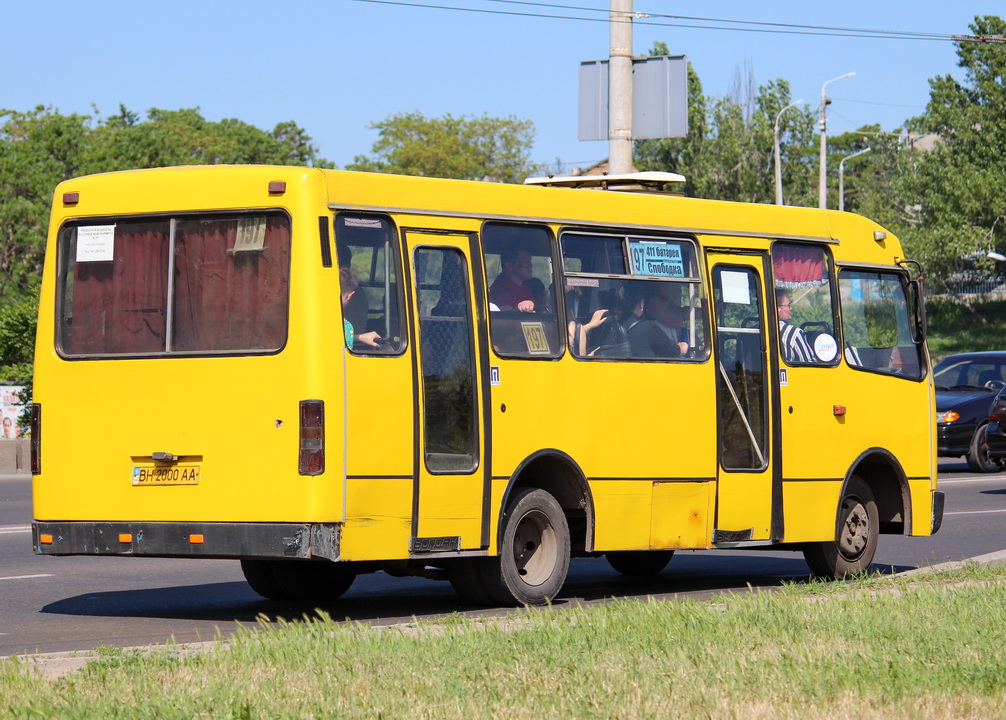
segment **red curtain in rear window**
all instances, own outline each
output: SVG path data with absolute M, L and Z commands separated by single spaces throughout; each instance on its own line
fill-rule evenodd
M 64 351 L 74 354 L 137 354 L 163 351 L 165 342 L 168 244 L 168 222 L 135 224 L 117 223 L 115 230 L 114 257 L 112 261 L 74 262 L 69 301 L 70 312 L 64 321 L 62 343 Z M 76 241 L 69 248 L 70 263 L 74 260 Z
M 178 352 L 277 349 L 285 342 L 290 237 L 289 224 L 282 216 L 263 218 L 265 232 L 262 250 L 234 251 L 237 226 L 236 220 L 178 222 L 176 235 L 176 274 L 172 349 Z
M 174 283 L 169 351 L 185 353 L 276 350 L 284 345 L 287 330 L 290 245 L 290 221 L 283 215 L 275 214 L 254 217 L 264 228 L 260 245 L 244 250 L 234 251 L 238 222 L 237 217 L 180 218 L 176 224 Z M 146 354 L 168 352 L 167 329 L 169 221 L 115 223 L 114 252 L 112 261 L 76 261 L 76 239 L 72 231 L 65 235 L 63 289 L 64 305 L 59 337 L 61 352 L 70 355 Z

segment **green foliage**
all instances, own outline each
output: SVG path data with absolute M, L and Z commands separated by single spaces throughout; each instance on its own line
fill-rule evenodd
M 380 122 L 372 123 L 370 127 L 379 131 L 380 138 L 373 144 L 371 156 L 357 156 L 347 169 L 373 172 L 460 179 L 519 183 L 536 169 L 530 162 L 530 151 L 534 138 L 534 123 L 514 117 L 498 118 L 485 115 L 478 117 L 454 117 L 450 114 L 437 118 L 427 118 L 418 112 L 393 115 Z
M 947 355 L 963 352 L 1006 349 L 1006 324 L 1002 320 L 1006 315 L 1006 301 L 1000 300 L 979 301 L 967 303 L 946 297 L 927 299 L 928 343 L 931 355 L 936 362 Z
M 29 288 L 40 275 L 53 189 L 61 181 L 84 174 L 141 168 L 191 164 L 242 163 L 329 166 L 328 162 L 318 157 L 309 136 L 293 122 L 280 123 L 269 133 L 232 118 L 213 123 L 204 119 L 197 109 L 166 110 L 154 108 L 148 111 L 146 121 L 121 105 L 118 113 L 103 119 L 79 115 L 62 115 L 51 108 L 40 106 L 29 112 L 0 110 L 0 296 L 3 306 L 29 296 Z
M 38 306 L 38 286 L 34 285 L 21 300 L 4 308 L 0 308 L 0 379 L 10 384 L 25 386 L 20 395 L 20 400 L 26 407 L 32 400 L 33 377 L 33 362 Z M 30 422 L 26 414 L 19 420 L 23 426 Z
M 964 70 L 963 82 L 947 74 L 930 80 L 930 99 L 924 114 L 907 122 L 912 132 L 936 134 L 935 144 L 931 151 L 901 152 L 899 159 L 900 182 L 895 183 L 891 201 L 901 211 L 900 224 L 894 225 L 910 253 L 924 262 L 937 289 L 956 276 L 977 269 L 987 272 L 991 268 L 984 256 L 989 249 L 1006 251 L 1006 173 L 1003 168 L 1006 155 L 1006 43 L 961 42 L 957 44 L 958 66 Z M 976 36 L 1006 35 L 1006 22 L 995 16 L 977 17 L 971 27 Z
M 805 108 L 794 107 L 778 115 L 792 101 L 788 82 L 779 78 L 755 89 L 750 73 L 745 84 L 737 75 L 732 93 L 721 98 L 703 96 L 701 82 L 693 67 L 688 64 L 689 134 L 687 138 L 638 141 L 635 146 L 636 165 L 642 170 L 663 170 L 682 173 L 686 178 L 685 191 L 690 196 L 735 201 L 773 203 L 775 198 L 774 165 L 774 123 L 779 116 L 781 162 L 784 192 L 787 204 L 811 204 L 816 166 L 812 147 L 813 115 Z M 654 53 L 662 49 L 659 43 L 654 48 Z

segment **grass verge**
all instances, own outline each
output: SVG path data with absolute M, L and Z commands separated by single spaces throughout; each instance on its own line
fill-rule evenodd
M 0 718 L 290 718 L 313 717 L 388 718 L 560 717 L 569 718 L 831 718 L 850 714 L 858 718 L 1006 718 L 1006 620 L 1006 569 L 972 567 L 908 579 L 866 578 L 848 583 L 793 585 L 776 592 L 738 593 L 710 601 L 619 601 L 610 604 L 542 612 L 526 611 L 491 620 L 461 617 L 382 630 L 334 622 L 327 616 L 239 631 L 228 644 L 191 656 L 179 656 L 169 648 L 150 654 L 106 648 L 81 671 L 49 682 L 16 660 L 0 664 Z

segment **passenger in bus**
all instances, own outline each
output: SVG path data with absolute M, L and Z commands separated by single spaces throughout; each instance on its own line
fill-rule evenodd
M 531 277 L 523 283 L 531 291 L 535 305 L 535 311 L 542 312 L 548 309 L 550 305 L 547 292 L 543 282 L 539 278 Z
M 776 292 L 777 309 L 779 321 L 780 343 L 783 356 L 788 363 L 810 363 L 818 361 L 816 355 L 807 341 L 802 329 L 789 323 L 792 316 L 791 297 L 786 289 L 778 288 Z
M 683 325 L 681 311 L 659 291 L 647 299 L 645 306 L 646 315 L 663 334 L 664 338 L 651 334 L 649 341 L 651 347 L 657 357 L 682 357 L 686 355 L 689 349 L 687 340 L 688 336 L 687 330 Z
M 596 309 L 585 323 L 578 322 L 575 310 L 578 306 L 581 293 L 580 288 L 576 287 L 567 291 L 566 313 L 569 345 L 574 354 L 581 357 L 593 357 L 599 348 L 598 343 L 590 343 L 591 335 L 607 322 L 610 318 L 609 310 L 605 308 Z
M 351 349 L 361 345 L 376 348 L 380 347 L 381 336 L 375 331 L 356 333 L 354 326 L 348 317 L 347 308 L 352 298 L 359 291 L 359 280 L 349 267 L 340 267 L 341 300 L 343 308 L 345 338 L 347 347 Z
M 533 277 L 532 258 L 530 252 L 524 249 L 507 249 L 502 252 L 500 257 L 501 271 L 489 288 L 489 300 L 504 309 L 519 310 L 523 312 L 533 312 L 535 308 L 535 299 L 532 290 L 525 283 Z

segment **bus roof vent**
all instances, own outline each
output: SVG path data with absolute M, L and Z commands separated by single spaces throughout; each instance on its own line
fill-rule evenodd
M 669 184 L 680 184 L 685 182 L 686 178 L 679 174 L 659 171 L 617 174 L 533 177 L 525 179 L 524 184 L 557 187 L 578 188 L 646 192 L 660 192 Z M 671 192 L 679 191 L 676 187 Z

